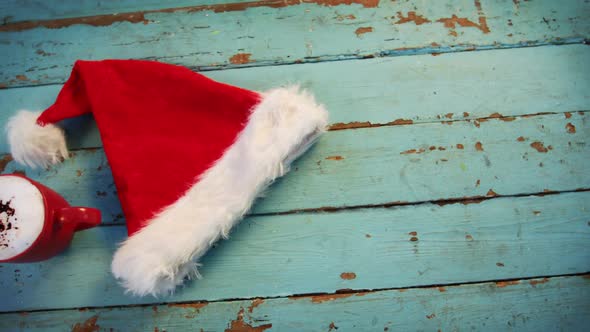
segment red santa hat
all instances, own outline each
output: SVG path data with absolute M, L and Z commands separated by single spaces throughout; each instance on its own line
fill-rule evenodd
M 115 252 L 111 270 L 128 291 L 138 295 L 170 293 L 188 277 L 197 276 L 197 260 L 221 237 L 226 238 L 230 230 L 250 208 L 257 195 L 274 180 L 287 172 L 292 161 L 307 149 L 327 126 L 327 112 L 306 92 L 297 87 L 279 88 L 259 93 L 217 82 L 183 67 L 148 61 L 126 60 L 105 60 L 101 61 L 77 61 L 70 76 L 53 105 L 40 114 L 20 110 L 7 124 L 8 138 L 14 160 L 32 166 L 46 167 L 68 157 L 63 131 L 54 123 L 86 113 L 92 113 L 98 126 L 126 219 L 129 237 Z

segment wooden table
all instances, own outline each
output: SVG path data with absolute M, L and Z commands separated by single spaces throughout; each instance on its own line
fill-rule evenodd
M 330 111 L 330 131 L 279 180 L 227 240 L 221 242 L 203 259 L 202 280 L 194 281 L 167 298 L 139 298 L 126 295 L 109 272 L 113 250 L 126 236 L 124 220 L 98 133 L 90 117 L 66 122 L 73 158 L 46 171 L 23 168 L 10 159 L 5 137 L 0 138 L 0 169 L 4 173 L 23 173 L 59 191 L 73 204 L 99 207 L 103 213 L 103 227 L 78 233 L 67 253 L 38 264 L 0 264 L 0 331 L 10 331 L 458 331 L 471 330 L 588 331 L 590 323 L 590 93 L 590 1 L 458 0 L 434 1 L 358 0 L 217 0 L 23 1 L 10 0 L 0 3 L 0 100 L 0 124 L 19 109 L 43 109 L 53 102 L 76 59 L 138 58 L 183 65 L 217 80 L 259 91 L 287 83 L 298 83 L 314 92 Z M 154 164 L 167 156 L 154 150 Z

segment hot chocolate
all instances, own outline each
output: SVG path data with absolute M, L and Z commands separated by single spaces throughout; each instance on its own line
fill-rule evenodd
M 17 176 L 2 176 L 0 179 L 0 260 L 9 259 L 23 252 L 33 244 L 43 229 L 45 209 L 41 192 L 31 183 L 25 179 Z

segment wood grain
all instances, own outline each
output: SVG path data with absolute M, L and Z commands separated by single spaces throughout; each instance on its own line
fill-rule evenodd
M 590 322 L 588 297 L 590 292 L 588 275 L 571 277 L 563 277 L 476 284 L 472 285 L 393 290 L 291 298 L 265 299 L 209 303 L 194 303 L 118 308 L 72 310 L 0 315 L 0 331 L 15 331 L 20 330 L 49 332 L 70 330 L 81 331 L 173 331 L 197 330 L 208 331 L 394 331 L 432 330 L 449 331 L 469 329 L 480 331 L 516 330 L 521 331 L 584 331 Z
M 474 198 L 499 195 L 506 196 L 557 191 L 567 191 L 590 188 L 590 179 L 586 176 L 590 171 L 590 124 L 587 113 L 572 113 L 569 118 L 564 114 L 471 121 L 456 121 L 451 123 L 426 123 L 407 126 L 392 126 L 353 130 L 330 131 L 307 153 L 293 164 L 291 172 L 274 184 L 264 197 L 257 201 L 252 213 L 272 213 L 308 209 L 328 209 L 341 207 L 400 203 L 404 204 L 449 199 Z M 47 171 L 24 168 L 12 161 L 6 163 L 3 173 L 21 172 L 55 189 L 74 205 L 100 207 L 106 223 L 124 222 L 111 173 L 102 149 L 78 150 L 70 160 Z M 575 133 L 568 132 L 568 124 L 577 128 Z M 153 164 L 158 164 L 158 158 L 154 158 Z
M 115 245 L 126 237 L 124 226 L 103 227 L 78 233 L 69 251 L 51 260 L 33 264 L 0 264 L 0 298 L 12 300 L 0 302 L 0 311 L 107 306 L 169 302 L 282 296 L 315 293 L 333 293 L 340 289 L 360 290 L 405 287 L 556 275 L 590 271 L 590 252 L 586 250 L 590 235 L 588 203 L 590 192 L 537 197 L 499 198 L 472 204 L 426 204 L 393 208 L 247 218 L 233 233 L 230 240 L 221 242 L 202 260 L 201 272 L 204 278 L 179 289 L 175 295 L 164 299 L 134 297 L 126 295 L 110 274 L 110 263 Z M 356 274 L 354 279 L 342 279 L 343 272 Z
M 241 10 L 211 9 L 203 10 L 143 13 L 123 16 L 118 20 L 109 15 L 94 21 L 87 19 L 46 22 L 40 26 L 34 24 L 24 25 L 17 23 L 0 26 L 0 83 L 5 87 L 26 86 L 65 82 L 75 59 L 132 58 L 157 60 L 186 66 L 195 70 L 206 70 L 245 66 L 261 66 L 400 55 L 423 54 L 472 50 L 570 43 L 581 43 L 590 36 L 589 3 L 573 0 L 559 3 L 551 0 L 522 1 L 517 4 L 505 0 L 485 1 L 459 0 L 448 6 L 445 2 L 372 1 L 370 5 L 362 1 L 323 0 L 319 1 L 280 1 L 271 6 L 238 6 Z M 238 54 L 251 54 L 249 61 L 233 64 L 230 60 Z M 358 34 L 359 29 L 368 33 Z
M 252 0 L 123 0 L 111 1 L 89 0 L 48 0 L 40 2 L 36 1 L 31 1 L 24 5 L 21 0 L 5 0 L 0 3 L 0 10 L 4 24 L 24 21 L 53 20 L 67 18 L 83 17 L 109 14 L 159 10 L 173 8 L 181 8 L 193 6 L 227 3 L 244 3 Z
M 434 57 L 429 55 L 287 66 L 264 67 L 208 72 L 207 75 L 217 80 L 255 90 L 263 91 L 283 84 L 298 83 L 314 92 L 320 102 L 324 103 L 330 112 L 330 122 L 334 128 L 372 126 L 391 123 L 419 123 L 481 118 L 500 113 L 508 117 L 518 115 L 548 112 L 572 112 L 589 109 L 590 91 L 589 68 L 590 48 L 583 45 L 572 46 L 527 48 L 481 52 L 456 53 Z M 0 90 L 0 123 L 4 123 L 19 109 L 44 109 L 54 102 L 61 85 Z M 101 147 L 100 137 L 91 117 L 83 117 L 64 123 L 69 135 L 69 148 Z M 0 135 L 0 152 L 8 152 L 5 135 Z

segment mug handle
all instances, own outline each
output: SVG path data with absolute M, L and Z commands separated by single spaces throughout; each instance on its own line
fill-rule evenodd
M 61 208 L 56 211 L 56 221 L 62 225 L 67 224 L 74 224 L 75 226 L 74 230 L 77 231 L 83 230 L 98 226 L 101 222 L 101 214 L 100 210 L 94 208 L 82 207 L 67 207 L 65 208 Z

